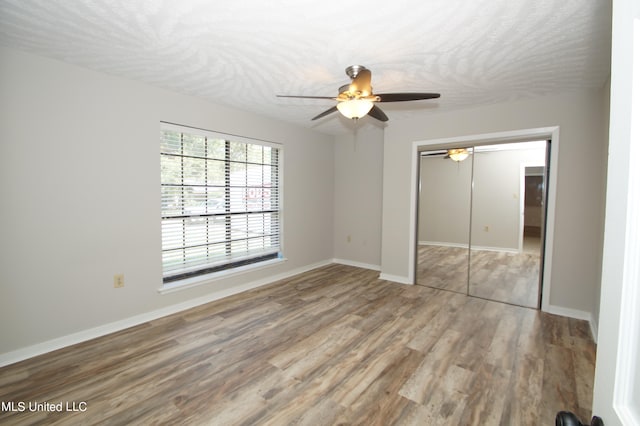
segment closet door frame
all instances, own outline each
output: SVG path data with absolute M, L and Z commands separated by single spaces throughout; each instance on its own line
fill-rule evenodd
M 553 242 L 555 219 L 556 189 L 558 168 L 557 163 L 559 147 L 559 126 L 548 127 L 519 130 L 435 139 L 414 141 L 412 144 L 410 218 L 409 283 L 416 284 L 416 275 L 418 215 L 420 155 L 421 151 L 433 150 L 436 146 L 440 149 L 455 148 L 461 146 L 472 146 L 491 145 L 538 140 L 551 140 L 549 168 L 549 177 L 547 199 L 547 211 L 545 235 L 546 246 L 544 254 L 544 266 L 542 280 L 542 296 L 541 311 L 552 311 L 549 301 L 552 285 L 551 278 L 553 251 Z

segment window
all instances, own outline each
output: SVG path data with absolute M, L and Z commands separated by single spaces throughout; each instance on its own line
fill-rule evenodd
M 161 155 L 162 247 L 163 281 L 167 283 L 191 277 L 229 269 L 277 258 L 281 250 L 280 241 L 280 227 L 281 215 L 279 198 L 280 147 L 275 144 L 215 133 L 203 130 L 162 123 L 160 134 Z

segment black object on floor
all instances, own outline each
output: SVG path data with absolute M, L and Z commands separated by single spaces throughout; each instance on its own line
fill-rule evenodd
M 557 413 L 556 420 L 556 426 L 604 426 L 602 419 L 596 416 L 593 417 L 590 424 L 583 424 L 577 416 L 571 412 L 561 411 Z

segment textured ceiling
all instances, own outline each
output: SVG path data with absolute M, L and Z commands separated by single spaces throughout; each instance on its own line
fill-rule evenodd
M 0 44 L 195 96 L 225 105 L 294 123 L 332 135 L 351 130 L 351 122 L 337 113 L 311 123 L 310 118 L 334 105 L 328 100 L 277 99 L 276 94 L 335 96 L 339 86 L 350 81 L 343 69 L 352 64 L 362 64 L 372 70 L 374 92 L 441 92 L 441 99 L 380 105 L 392 121 L 404 117 L 571 90 L 602 87 L 609 74 L 610 34 L 610 0 L 371 0 L 367 1 L 251 0 L 233 1 L 191 0 L 0 0 Z

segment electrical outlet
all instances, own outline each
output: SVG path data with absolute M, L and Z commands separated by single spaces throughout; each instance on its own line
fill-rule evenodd
M 124 274 L 118 274 L 114 275 L 114 279 L 113 282 L 114 288 L 120 288 L 124 287 Z

